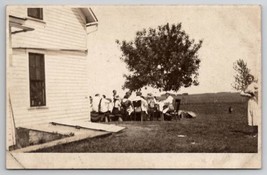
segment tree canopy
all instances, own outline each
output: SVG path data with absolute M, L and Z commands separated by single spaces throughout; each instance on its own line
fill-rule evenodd
M 172 90 L 177 91 L 182 87 L 188 87 L 192 85 L 198 85 L 198 71 L 200 63 L 198 52 L 202 45 L 202 39 L 196 43 L 194 39 L 190 39 L 188 34 L 182 29 L 182 23 L 169 25 L 168 22 L 166 25 L 162 25 L 155 28 L 144 29 L 136 32 L 136 35 L 133 41 L 122 41 L 116 40 L 122 52 L 121 60 L 125 62 L 130 73 L 129 75 L 124 75 L 126 79 L 124 87 L 133 90 L 138 90 L 145 86 L 150 86 L 161 90 L 168 91 Z
M 234 61 L 233 68 L 235 70 L 236 74 L 234 76 L 234 83 L 232 85 L 233 88 L 239 91 L 244 91 L 246 88 L 248 84 L 247 77 L 250 72 L 250 70 L 247 66 L 247 63 L 242 59 L 240 59 L 235 62 Z

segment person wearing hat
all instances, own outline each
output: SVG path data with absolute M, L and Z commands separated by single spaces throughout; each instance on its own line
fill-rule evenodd
M 259 119 L 260 119 L 258 103 L 258 86 L 256 82 L 254 80 L 254 76 L 250 74 L 247 75 L 247 80 L 248 84 L 245 90 L 241 92 L 241 95 L 247 97 L 248 99 L 248 111 L 247 115 L 248 119 L 248 125 L 251 126 L 252 130 L 252 136 L 255 137 L 257 136 L 258 130 Z

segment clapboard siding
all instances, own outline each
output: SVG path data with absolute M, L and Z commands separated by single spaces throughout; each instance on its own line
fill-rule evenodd
M 38 123 L 45 123 L 50 122 L 56 119 L 90 118 L 89 117 L 88 81 L 87 76 L 87 61 L 85 53 L 75 53 L 59 51 L 41 51 L 39 52 L 45 55 L 45 66 L 46 88 L 46 108 L 39 109 L 30 107 L 29 94 L 29 75 L 28 54 L 31 50 L 21 50 L 13 49 L 13 53 L 12 66 L 10 67 L 11 75 L 11 86 L 10 94 L 11 92 L 12 105 L 14 109 L 15 121 L 17 126 L 25 126 Z M 39 53 L 35 49 L 34 53 Z
M 26 23 L 29 27 L 30 26 L 36 30 L 28 32 L 17 34 L 12 36 L 12 46 L 15 47 L 47 48 L 66 49 L 86 49 L 86 32 L 84 19 L 81 16 L 78 8 L 70 8 L 48 7 L 44 7 L 43 10 L 43 23 L 31 20 L 27 20 Z M 10 7 L 10 15 L 22 17 L 27 17 L 27 7 Z
M 13 55 L 12 62 L 9 64 L 13 65 L 9 67 L 10 75 L 9 73 L 10 78 L 9 83 L 9 92 L 11 97 L 11 101 L 15 118 L 16 120 L 19 113 L 20 115 L 20 108 L 25 105 L 25 101 L 28 97 L 27 95 L 29 90 L 28 87 L 29 78 L 26 63 L 24 58 L 26 53 L 25 51 L 13 51 Z
M 35 29 L 32 31 L 12 35 L 12 57 L 9 64 L 9 90 L 11 98 L 12 108 L 13 106 L 16 126 L 25 126 L 40 123 L 45 123 L 60 119 L 90 118 L 88 92 L 89 85 L 88 80 L 88 63 L 86 49 L 87 51 L 87 36 L 85 26 L 85 19 L 80 13 L 79 8 L 45 7 L 43 10 L 43 22 L 37 22 L 33 20 L 26 20 L 26 25 Z M 29 52 L 34 53 L 39 53 L 44 54 L 45 64 L 46 101 L 46 106 L 41 108 L 30 107 L 29 72 L 29 60 L 28 56 Z M 10 15 L 27 18 L 27 8 L 22 6 L 13 7 L 11 6 L 8 11 Z M 68 49 L 77 51 L 60 51 L 60 49 Z
M 27 10 L 25 10 L 26 8 L 22 6 L 18 6 L 14 7 L 12 6 L 8 6 L 7 8 L 7 12 L 9 12 L 9 14 L 17 17 L 25 18 L 27 15 Z

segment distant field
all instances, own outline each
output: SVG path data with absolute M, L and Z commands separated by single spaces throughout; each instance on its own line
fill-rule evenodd
M 246 115 L 247 107 L 247 103 L 248 99 L 245 97 L 243 97 L 238 93 L 222 92 L 220 93 L 208 93 L 202 94 L 176 95 L 172 94 L 173 97 L 180 100 L 180 109 L 185 110 L 193 111 L 200 114 L 227 114 L 230 106 L 234 109 L 233 113 L 237 113 Z M 162 100 L 166 98 L 164 94 L 162 96 L 158 98 Z M 174 99 L 174 105 L 176 108 L 176 103 Z
M 39 150 L 38 152 L 118 152 L 141 153 L 161 153 L 165 152 L 182 153 L 198 153 L 202 152 L 209 153 L 257 153 L 257 137 L 251 137 L 250 134 L 251 130 L 247 125 L 247 120 L 246 113 L 247 107 L 246 103 L 224 103 L 181 104 L 180 108 L 184 110 L 188 110 L 196 112 L 198 116 L 196 119 L 184 119 L 177 121 L 147 121 L 142 124 L 139 122 L 130 122 L 114 123 L 126 127 L 126 129 L 119 133 L 115 133 L 107 137 L 90 139 L 64 145 L 60 145 L 55 147 L 43 150 Z M 230 115 L 228 112 L 228 106 L 232 106 L 234 110 Z
M 232 107 L 233 109 L 232 115 L 242 115 L 246 116 L 247 110 L 247 103 L 245 102 L 241 102 L 243 103 L 205 103 L 181 104 L 180 107 L 181 110 L 187 110 L 195 112 L 198 114 L 228 114 L 229 112 L 229 107 Z
M 179 95 L 172 94 L 172 96 L 176 99 L 180 99 L 182 104 L 202 103 L 241 103 L 248 101 L 247 100 L 247 98 L 240 95 L 240 93 L 222 92 L 219 93 L 213 93 L 195 94 L 183 95 L 179 94 Z M 164 99 L 166 98 L 165 94 L 158 98 L 160 99 Z
M 199 114 L 228 114 L 229 110 L 229 106 L 233 108 L 233 114 L 241 114 L 246 115 L 247 109 L 247 98 L 240 96 L 240 93 L 239 93 L 220 92 L 222 93 L 207 93 L 203 94 L 183 95 L 178 95 L 173 97 L 176 99 L 180 99 L 180 109 L 185 110 L 187 110 L 195 112 Z

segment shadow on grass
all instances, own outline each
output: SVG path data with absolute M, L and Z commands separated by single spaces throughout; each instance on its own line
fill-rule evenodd
M 229 132 L 236 133 L 237 133 L 245 135 L 250 135 L 253 133 L 250 131 L 236 130 L 232 130 Z

